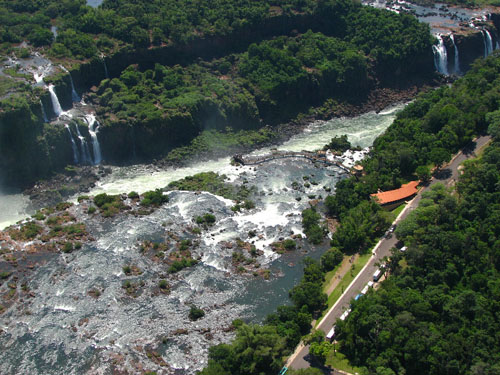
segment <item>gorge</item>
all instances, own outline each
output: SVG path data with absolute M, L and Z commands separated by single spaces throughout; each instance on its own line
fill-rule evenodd
M 210 346 L 231 341 L 239 320 L 260 324 L 281 305 L 290 305 L 289 290 L 302 279 L 305 256 L 318 260 L 331 246 L 330 239 L 347 211 L 332 220 L 327 198 L 341 192 L 341 209 L 380 188 L 389 189 L 416 175 L 415 164 L 440 164 L 481 129 L 487 128 L 484 112 L 491 112 L 493 100 L 477 103 L 463 99 L 462 106 L 439 107 L 453 87 L 452 83 L 476 65 L 494 72 L 500 17 L 490 9 L 474 11 L 446 8 L 451 22 L 427 25 L 416 20 L 429 18 L 429 8 L 419 6 L 416 19 L 403 2 L 387 4 L 378 1 L 371 7 L 348 1 L 234 1 L 168 2 L 168 11 L 159 2 L 89 1 L 72 2 L 11 6 L 6 13 L 15 21 L 21 18 L 36 31 L 24 34 L 13 27 L 23 42 L 2 44 L 4 59 L 0 68 L 0 210 L 0 284 L 0 343 L 4 349 L 1 373 L 130 373 L 195 374 L 207 365 Z M 255 167 L 237 165 L 230 155 L 256 156 L 281 151 L 322 151 L 326 157 L 335 157 L 345 168 L 296 159 L 278 160 Z M 365 184 L 356 185 L 356 197 L 345 195 L 349 169 L 364 159 L 376 176 L 357 175 Z M 312 208 L 321 214 L 321 241 L 315 246 L 304 228 L 304 211 Z M 346 134 L 352 148 L 344 152 L 326 151 L 328 141 Z M 414 128 L 400 126 L 406 119 L 420 125 L 417 113 L 426 120 L 420 144 Z M 480 87 L 457 86 L 483 97 L 491 79 L 477 80 Z M 429 92 L 401 114 L 395 127 L 392 120 L 421 92 Z M 377 214 L 378 231 L 389 223 L 390 213 Z M 375 150 L 393 147 L 380 158 L 370 147 L 375 143 Z M 199 309 L 205 314 L 197 320 L 191 316 Z M 295 325 L 281 335 L 294 336 Z M 464 121 L 461 110 L 473 113 Z

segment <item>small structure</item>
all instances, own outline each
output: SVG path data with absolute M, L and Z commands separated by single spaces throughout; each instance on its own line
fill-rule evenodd
M 353 166 L 351 170 L 351 174 L 358 176 L 361 176 L 363 173 L 363 166 L 359 164 L 357 164 Z
M 408 183 L 401 186 L 401 188 L 393 190 L 371 194 L 372 197 L 383 207 L 390 210 L 398 206 L 405 201 L 410 198 L 414 196 L 418 191 L 417 187 L 421 181 L 411 181 Z

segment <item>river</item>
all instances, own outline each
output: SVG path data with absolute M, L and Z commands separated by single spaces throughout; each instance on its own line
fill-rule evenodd
M 229 166 L 229 158 L 194 164 L 190 167 L 151 172 L 148 166 L 115 168 L 110 176 L 102 180 L 92 193 L 141 192 L 164 186 L 171 181 L 200 172 L 212 170 L 226 175 L 231 183 L 255 186 L 257 191 L 252 197 L 256 208 L 238 213 L 231 211 L 232 202 L 211 194 L 179 191 L 169 192 L 170 202 L 150 215 L 137 217 L 127 216 L 104 220 L 86 220 L 87 227 L 96 240 L 71 254 L 62 254 L 37 269 L 27 282 L 35 296 L 28 301 L 19 302 L 2 315 L 0 342 L 3 359 L 0 364 L 0 374 L 77 374 L 86 373 L 107 374 L 121 370 L 135 371 L 139 368 L 170 374 L 193 374 L 205 365 L 209 346 L 230 340 L 233 334 L 226 329 L 235 318 L 242 318 L 249 322 L 259 322 L 279 305 L 288 302 L 288 291 L 302 276 L 301 260 L 306 254 L 317 259 L 328 246 L 328 240 L 321 246 L 310 248 L 305 241 L 298 241 L 299 249 L 281 256 L 272 251 L 269 245 L 276 240 L 301 233 L 301 212 L 312 198 L 327 195 L 326 189 L 334 190 L 336 182 L 347 175 L 337 167 L 318 166 L 302 159 L 288 159 L 267 163 L 257 168 Z M 285 150 L 317 149 L 336 135 L 347 134 L 352 143 L 366 148 L 387 128 L 403 105 L 397 105 L 377 114 L 372 112 L 356 117 L 314 123 L 277 148 Z M 191 253 L 202 260 L 199 264 L 174 275 L 167 275 L 165 267 L 140 254 L 139 243 L 144 240 L 172 242 L 172 236 L 194 240 Z M 249 274 L 235 274 L 231 264 L 233 249 L 226 244 L 237 238 L 253 243 L 262 252 L 257 259 L 263 269 L 268 267 L 272 273 L 269 280 Z M 217 218 L 216 224 L 194 237 L 189 231 L 193 217 L 212 212 Z M 144 283 L 137 298 L 129 297 L 121 286 L 126 280 Z M 154 290 L 160 278 L 166 278 L 171 286 L 170 295 L 155 295 Z M 191 304 L 203 308 L 207 315 L 193 323 L 187 317 Z M 140 268 L 143 273 L 137 276 L 124 276 L 123 266 L 132 264 Z M 147 355 L 154 350 L 169 366 L 161 367 Z M 73 213 L 78 217 L 87 217 L 81 205 L 76 205 Z M 101 292 L 98 298 L 91 297 L 88 292 L 96 289 Z M 2 199 L 13 202 L 20 195 L 10 195 Z M 11 210 L 21 217 L 23 209 Z M 291 189 L 293 181 L 299 185 L 298 189 Z M 260 149 L 254 153 L 264 153 L 270 149 Z

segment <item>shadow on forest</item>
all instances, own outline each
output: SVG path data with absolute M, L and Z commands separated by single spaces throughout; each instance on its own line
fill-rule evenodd
M 451 177 L 452 175 L 452 173 L 451 169 L 447 168 L 439 171 L 434 174 L 434 177 L 439 180 L 445 180 Z

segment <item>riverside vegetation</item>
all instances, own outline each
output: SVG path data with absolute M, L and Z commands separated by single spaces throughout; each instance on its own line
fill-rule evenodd
M 353 311 L 344 323 L 339 323 L 341 347 L 348 357 L 367 374 L 425 373 L 436 374 L 450 373 L 491 374 L 497 372 L 498 355 L 496 335 L 498 331 L 496 315 L 499 283 L 496 221 L 499 199 L 496 187 L 499 181 L 498 162 L 500 146 L 496 140 L 479 161 L 469 162 L 457 187 L 458 196 L 451 195 L 438 186 L 424 199 L 420 208 L 401 225 L 398 234 L 410 247 L 404 269 L 397 253 L 388 264 L 395 276 L 384 283 L 381 292 L 372 293 L 354 303 Z M 459 149 L 467 145 L 475 135 L 488 130 L 496 139 L 500 134 L 500 117 L 498 110 L 500 79 L 500 60 L 495 56 L 477 62 L 468 74 L 449 88 L 444 88 L 425 94 L 401 112 L 385 134 L 377 139 L 369 158 L 363 162 L 367 174 L 360 178 L 352 177 L 337 185 L 337 195 L 325 199 L 328 212 L 339 217 L 340 224 L 331 242 L 344 251 L 367 251 L 373 240 L 385 230 L 390 222 L 369 199 L 369 194 L 379 186 L 391 188 L 410 178 L 415 178 L 416 167 L 444 163 Z M 209 365 L 200 374 L 274 374 L 282 367 L 282 357 L 290 353 L 303 335 L 309 332 L 311 318 L 325 307 L 326 297 L 321 288 L 324 272 L 317 262 L 306 259 L 303 280 L 289 292 L 293 305 L 280 307 L 261 326 L 240 324 L 234 342 L 213 347 L 209 353 Z M 328 345 L 320 344 L 316 354 L 329 349 Z M 337 249 L 321 261 L 328 264 Z
M 39 51 L 68 66 L 78 91 L 88 91 L 95 86 L 88 98 L 95 104 L 100 123 L 99 138 L 105 160 L 112 162 L 128 161 L 134 154 L 140 159 L 165 158 L 176 162 L 195 152 L 208 152 L 214 144 L 214 136 L 223 140 L 223 150 L 231 152 L 238 147 L 246 148 L 269 142 L 274 136 L 272 129 L 260 130 L 263 126 L 289 122 L 304 115 L 330 114 L 347 102 L 355 105 L 364 102 L 373 90 L 387 85 L 395 87 L 415 76 L 417 81 L 428 80 L 433 75 L 430 28 L 410 16 L 374 9 L 346 0 L 304 1 L 243 1 L 159 2 L 105 1 L 98 9 L 87 6 L 83 0 L 60 3 L 56 1 L 0 3 L 2 53 L 6 55 L 20 52 L 12 45 L 26 39 Z M 53 115 L 49 92 L 33 85 L 33 80 L 11 77 L 0 102 L 0 137 L 2 177 L 10 185 L 25 186 L 74 162 L 72 149 L 65 127 L 43 122 L 40 99 L 49 117 Z M 54 84 L 63 109 L 71 107 L 71 87 L 67 73 L 57 70 L 53 75 L 45 77 L 45 82 Z M 110 79 L 105 78 L 101 53 L 107 54 Z M 49 28 L 53 23 L 58 27 L 55 40 Z

